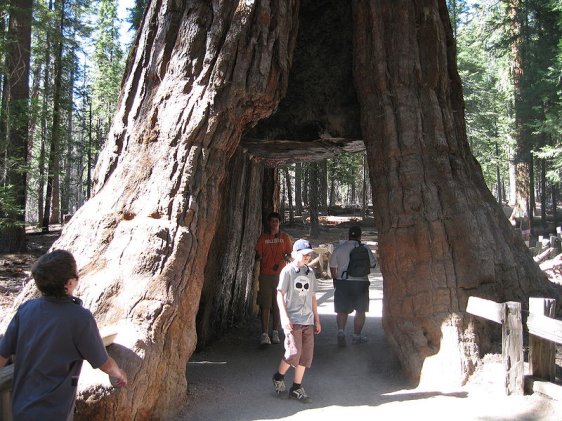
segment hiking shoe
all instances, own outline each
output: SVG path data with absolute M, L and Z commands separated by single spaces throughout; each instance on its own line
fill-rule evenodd
M 279 344 L 280 342 L 279 334 L 277 330 L 273 330 L 272 332 L 271 339 L 271 343 L 274 344 Z
M 275 375 L 274 375 L 272 380 L 273 380 L 274 389 L 277 395 L 281 394 L 281 393 L 286 391 L 286 386 L 284 380 L 285 379 L 277 380 L 275 379 Z
M 271 341 L 268 334 L 266 333 L 262 333 L 260 337 L 260 346 L 264 346 L 271 345 Z
M 352 344 L 357 344 L 366 343 L 368 340 L 367 336 L 363 335 L 358 335 L 354 334 L 352 338 Z
M 299 402 L 304 403 L 309 403 L 311 402 L 311 398 L 307 395 L 303 387 L 301 386 L 300 388 L 296 389 L 291 388 L 289 392 L 289 398 L 298 400 Z
M 346 345 L 346 336 L 344 332 L 338 332 L 337 338 L 338 346 L 341 347 L 345 347 Z

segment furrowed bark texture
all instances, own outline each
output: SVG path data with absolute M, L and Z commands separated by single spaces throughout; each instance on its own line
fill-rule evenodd
M 455 63 L 455 50 L 445 0 L 355 0 L 354 4 L 355 62 L 354 76 L 361 109 L 362 130 L 367 149 L 379 239 L 379 250 L 384 283 L 383 327 L 407 374 L 412 380 L 426 382 L 438 379 L 441 383 L 456 384 L 464 382 L 473 369 L 487 335 L 465 311 L 468 297 L 474 295 L 502 302 L 509 300 L 526 302 L 529 295 L 550 296 L 554 293 L 520 239 L 514 236 L 514 232 L 484 182 L 480 167 L 471 154 L 465 132 L 462 90 Z
M 220 219 L 223 179 L 243 131 L 271 113 L 286 89 L 296 30 L 298 5 L 296 1 L 187 1 L 183 2 L 155 0 L 150 3 L 128 65 L 115 122 L 96 168 L 94 196 L 72 219 L 56 246 L 73 252 L 82 268 L 81 295 L 101 326 L 118 322 L 119 334 L 111 351 L 129 375 L 130 386 L 118 392 L 110 392 L 102 386 L 91 385 L 80 389 L 79 414 L 82 419 L 154 419 L 171 417 L 186 400 L 185 366 L 196 345 L 195 320 L 206 268 L 212 242 Z
M 255 244 L 262 230 L 262 186 L 264 175 L 264 168 L 250 160 L 239 148 L 230 163 L 227 176 L 222 190 L 225 194 L 219 224 L 209 252 L 208 261 L 197 317 L 198 346 L 204 346 L 235 324 L 254 314 L 254 304 L 256 300 L 254 286 Z

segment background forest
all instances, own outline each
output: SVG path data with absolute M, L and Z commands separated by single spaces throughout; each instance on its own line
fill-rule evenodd
M 131 41 L 141 21 L 146 0 L 137 0 L 127 5 L 127 18 L 123 21 L 118 18 L 119 0 L 10 0 L 0 4 L 0 252 L 24 251 L 26 227 L 36 227 L 45 232 L 75 212 L 89 197 L 97 154 L 105 141 L 118 100 L 121 81 Z M 556 213 L 562 163 L 562 0 L 447 0 L 457 48 L 458 70 L 462 78 L 466 108 L 466 128 L 472 151 L 480 164 L 487 184 L 499 202 L 512 206 L 518 221 L 529 219 L 535 230 L 557 225 Z M 364 215 L 372 204 L 364 155 L 360 154 L 343 154 L 324 162 L 295 164 L 279 169 L 284 209 L 290 220 L 309 211 L 311 215 L 335 212 L 337 206 L 351 207 Z M 123 27 L 129 36 L 122 37 Z

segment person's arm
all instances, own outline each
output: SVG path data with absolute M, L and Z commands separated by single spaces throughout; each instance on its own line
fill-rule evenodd
M 368 252 L 369 254 L 370 262 L 370 266 L 371 268 L 375 268 L 377 263 L 377 261 L 375 256 L 373 252 L 367 247 Z
M 0 368 L 3 368 L 8 360 L 8 358 L 6 357 L 4 357 L 0 355 Z
M 317 300 L 315 295 L 313 295 L 312 298 L 312 308 L 314 316 L 314 333 L 318 335 L 321 331 L 321 325 L 319 316 L 317 308 Z
M 122 387 L 126 386 L 128 382 L 127 377 L 125 372 L 120 368 L 112 357 L 108 357 L 105 363 L 98 368 L 110 376 L 116 379 L 116 384 L 118 387 Z
M 337 278 L 337 267 L 334 267 L 330 266 L 331 277 L 332 277 L 333 283 L 334 289 L 335 287 L 335 282 Z
M 286 332 L 292 331 L 292 324 L 288 316 L 285 299 L 285 292 L 278 289 L 277 292 L 277 303 L 279 308 L 279 312 L 282 329 Z

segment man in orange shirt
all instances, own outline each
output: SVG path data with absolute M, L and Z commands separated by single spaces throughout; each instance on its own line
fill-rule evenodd
M 277 212 L 273 212 L 268 215 L 267 220 L 269 228 L 267 232 L 261 234 L 257 242 L 256 249 L 256 256 L 260 261 L 259 289 L 258 293 L 257 302 L 260 308 L 262 332 L 260 338 L 260 345 L 263 346 L 280 343 L 279 332 L 280 323 L 279 312 L 276 300 L 276 290 L 278 285 L 280 272 L 287 262 L 292 250 L 291 240 L 288 234 L 280 232 L 280 216 Z M 271 312 L 273 314 L 272 333 L 270 338 L 269 334 L 269 321 Z

